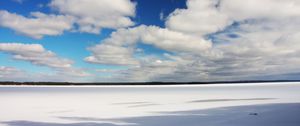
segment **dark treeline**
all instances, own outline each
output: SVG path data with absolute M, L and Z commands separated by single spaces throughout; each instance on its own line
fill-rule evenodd
M 98 86 L 105 85 L 187 85 L 206 84 L 228 84 L 247 83 L 263 83 L 282 82 L 300 82 L 300 80 L 247 80 L 243 81 L 219 81 L 201 82 L 96 82 L 82 83 L 64 82 L 20 82 L 4 81 L 0 82 L 0 85 L 54 85 L 52 86 L 59 85 L 63 86 L 66 85 L 79 85 L 77 86 L 94 85 Z

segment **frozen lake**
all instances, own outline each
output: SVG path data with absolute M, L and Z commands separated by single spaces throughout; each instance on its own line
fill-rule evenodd
M 252 122 L 259 122 L 271 125 L 280 124 L 284 126 L 293 126 L 300 125 L 300 107 L 300 83 L 258 83 L 256 84 L 232 84 L 200 85 L 180 86 L 182 85 L 172 86 L 0 86 L 0 125 L 7 126 L 104 126 L 132 125 L 149 126 L 172 126 L 207 125 L 212 125 L 216 126 L 221 125 L 259 125 Z M 278 122 L 278 118 L 283 119 L 282 122 Z

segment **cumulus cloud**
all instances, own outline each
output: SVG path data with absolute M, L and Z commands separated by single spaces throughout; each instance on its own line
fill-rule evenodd
M 56 10 L 62 14 L 71 16 L 75 18 L 76 22 L 79 26 L 79 31 L 83 32 L 94 33 L 98 34 L 102 28 L 109 28 L 114 29 L 126 27 L 134 25 L 134 22 L 129 18 L 135 16 L 135 6 L 137 5 L 129 0 L 114 0 L 113 2 L 109 0 L 52 0 L 50 4 L 51 8 L 55 9 Z
M 244 1 L 236 0 L 220 0 L 220 4 L 219 8 L 220 12 L 221 12 L 227 15 L 231 18 L 235 20 L 256 19 L 262 18 L 275 19 L 283 19 L 293 17 L 299 17 L 300 15 L 300 1 L 294 0 L 242 0 Z
M 281 27 L 283 22 L 274 21 L 276 22 L 271 21 L 257 22 L 241 24 L 235 29 L 228 33 L 222 33 L 225 34 L 238 33 L 239 37 L 237 38 L 231 38 L 227 36 L 216 35 L 223 39 L 231 42 L 227 43 L 223 43 L 216 46 L 216 49 L 221 50 L 224 55 L 221 61 L 226 61 L 228 67 L 230 63 L 232 67 L 227 68 L 226 70 L 230 72 L 229 68 L 233 69 L 231 71 L 238 71 L 245 74 L 248 70 L 249 74 L 252 72 L 256 74 L 260 72 L 264 72 L 266 74 L 282 72 L 295 72 L 300 69 L 297 64 L 299 64 L 300 59 L 298 58 L 300 49 L 299 51 L 298 44 L 299 46 L 299 38 L 295 37 L 300 35 L 297 26 L 298 22 L 294 20 L 295 21 L 287 21 L 289 22 L 285 27 Z M 265 27 L 270 27 L 270 29 L 266 29 Z
M 128 68 L 127 70 L 123 70 L 117 71 L 114 75 L 114 79 L 121 81 L 134 81 L 138 82 L 157 81 L 161 81 L 161 80 L 156 77 L 162 76 L 169 75 L 175 72 L 176 70 L 177 69 L 173 69 L 178 65 L 179 65 L 179 62 L 171 61 L 167 60 L 163 60 L 157 57 L 147 56 L 143 57 L 145 58 L 138 60 L 141 62 L 139 66 L 133 67 Z M 163 81 L 167 81 L 165 80 L 164 80 Z
M 12 54 L 14 59 L 18 60 L 22 60 L 31 62 L 32 64 L 45 66 L 57 68 L 67 68 L 72 66 L 73 63 L 74 62 L 68 59 L 60 58 L 54 53 L 50 51 L 44 49 L 42 45 L 38 44 L 31 44 L 11 43 L 0 43 L 0 51 L 3 52 L 7 53 Z
M 203 39 L 199 37 L 188 35 L 180 32 L 176 32 L 154 26 L 148 26 L 142 25 L 134 28 L 120 29 L 113 33 L 112 33 L 111 37 L 104 40 L 99 44 L 95 46 L 88 49 L 92 52 L 92 56 L 87 57 L 85 60 L 92 63 L 112 64 L 127 65 L 139 65 L 139 62 L 134 57 L 135 50 L 136 50 L 134 45 L 139 42 L 146 44 L 153 45 L 158 48 L 172 52 L 187 52 L 196 54 L 208 49 L 211 48 L 211 42 Z
M 45 49 L 42 45 L 38 44 L 32 44 L 12 43 L 0 43 L 0 52 L 3 52 L 12 55 L 14 60 L 20 60 L 29 62 L 35 65 L 45 66 L 51 68 L 55 71 L 57 75 L 66 76 L 78 76 L 83 77 L 90 76 L 92 75 L 88 73 L 81 69 L 75 68 L 72 66 L 73 62 L 72 60 L 64 58 L 62 58 L 58 56 L 53 52 Z M 2 68 L 7 71 L 11 71 L 16 72 L 16 70 L 14 71 L 8 67 L 7 69 Z
M 114 52 L 108 55 L 99 48 L 109 45 L 122 48 L 131 53 L 125 53 L 128 61 L 134 61 L 139 64 L 126 70 L 118 71 L 112 79 L 127 81 L 205 81 L 228 80 L 238 80 L 263 79 L 275 77 L 277 80 L 280 75 L 287 75 L 297 73 L 300 69 L 299 65 L 300 61 L 299 55 L 300 53 L 299 37 L 300 10 L 299 12 L 300 5 L 297 0 L 247 0 L 243 1 L 235 0 L 188 0 L 186 9 L 177 9 L 169 15 L 166 21 L 166 28 L 161 28 L 154 26 L 140 26 L 132 28 L 116 30 L 109 38 L 97 45 L 89 48 L 92 52 L 92 56 L 97 63 L 102 63 L 106 61 L 103 57 L 114 57 Z M 154 58 L 150 55 L 143 55 L 142 58 L 134 56 L 139 52 L 135 51 L 137 43 L 142 43 L 152 45 L 157 48 L 170 52 Z M 105 62 L 113 64 L 117 59 L 113 62 Z
M 169 15 L 168 19 L 166 22 L 166 26 L 170 29 L 183 32 L 188 33 L 196 34 L 201 36 L 219 31 L 222 31 L 226 27 L 234 22 L 252 19 L 265 19 L 280 20 L 288 18 L 296 17 L 300 17 L 300 2 L 293 0 L 259 0 L 261 1 L 253 0 L 242 0 L 244 1 L 236 0 L 187 0 L 187 9 L 177 9 Z
M 92 63 L 106 64 L 121 65 L 135 65 L 139 63 L 131 56 L 133 55 L 133 51 L 130 49 L 125 47 L 112 45 L 106 44 L 102 44 L 94 47 L 89 48 L 88 50 L 90 50 L 93 54 L 94 55 L 85 58 L 85 61 Z
M 29 36 L 33 38 L 39 39 L 43 37 L 45 35 L 61 35 L 66 30 L 70 30 L 72 27 L 73 18 L 69 16 L 55 15 L 50 14 L 50 15 L 39 12 L 32 12 L 30 17 L 25 17 L 21 15 L 19 15 L 15 13 L 11 13 L 7 11 L 3 10 L 0 10 L 0 26 L 5 27 L 12 29 L 18 33 L 24 35 Z
M 221 1 L 215 0 L 188 0 L 187 3 L 187 9 L 177 9 L 172 13 L 169 16 L 166 22 L 166 25 L 169 29 L 186 33 L 195 34 L 199 36 L 203 36 L 204 35 L 222 30 L 228 25 L 232 22 L 227 15 L 221 12 L 217 9 L 215 9 L 219 6 L 220 2 Z
M 176 71 L 169 75 L 165 76 L 159 76 L 160 79 L 175 78 L 184 75 L 188 78 L 184 80 L 196 80 L 200 78 L 203 80 L 240 80 L 260 78 L 261 80 L 265 76 L 271 75 L 269 76 L 292 73 L 295 73 L 300 70 L 298 66 L 299 62 L 299 51 L 298 44 L 296 39 L 299 34 L 299 9 L 299 2 L 294 0 L 263 0 L 259 1 L 251 0 L 242 1 L 234 0 L 219 0 L 215 6 L 209 6 L 222 15 L 218 18 L 225 16 L 222 22 L 236 22 L 235 24 L 229 23 L 226 25 L 221 25 L 224 29 L 213 30 L 206 33 L 211 35 L 218 42 L 213 42 L 213 48 L 210 49 L 208 55 L 200 57 L 193 57 L 192 60 L 184 56 L 178 56 L 183 59 L 193 61 L 187 64 L 175 67 Z M 202 28 L 198 27 L 196 22 L 189 22 L 189 18 L 181 18 L 182 20 L 177 19 L 188 15 L 195 18 L 199 17 L 192 9 L 192 5 L 207 3 L 203 0 L 190 0 L 188 5 L 188 9 L 175 12 L 169 16 L 169 20 L 166 22 L 167 26 L 174 30 L 188 33 L 201 35 L 204 32 L 201 32 Z M 195 25 L 195 27 L 187 28 L 193 30 L 193 31 L 186 30 L 179 25 L 171 25 L 170 22 L 178 22 L 190 23 L 191 26 Z M 202 22 L 200 18 L 198 21 Z M 213 21 L 213 19 L 207 19 Z M 216 58 L 215 54 L 218 54 Z

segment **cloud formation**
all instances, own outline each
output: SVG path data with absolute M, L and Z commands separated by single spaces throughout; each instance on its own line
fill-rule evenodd
M 219 7 L 220 1 L 216 0 L 187 0 L 187 9 L 177 9 L 168 16 L 166 23 L 167 28 L 172 29 L 170 30 L 178 31 L 186 33 L 193 34 L 200 36 L 215 32 L 222 30 L 232 22 L 227 15 L 223 13 L 219 10 L 217 9 L 218 5 Z
M 242 0 L 244 1 L 236 0 L 220 0 L 220 4 L 218 8 L 220 12 L 230 16 L 230 18 L 235 20 L 237 21 L 241 21 L 247 19 L 266 19 L 281 20 L 281 19 L 300 16 L 299 12 L 300 10 L 299 5 L 300 7 L 300 1 L 294 0 Z
M 54 53 L 50 51 L 44 49 L 42 45 L 38 44 L 31 44 L 11 43 L 0 43 L 0 51 L 3 52 L 8 53 L 13 55 L 13 59 L 18 60 L 22 60 L 31 62 L 32 64 L 46 66 L 56 68 L 68 68 L 72 66 L 73 63 L 74 62 L 68 59 L 60 58 Z
M 43 81 L 47 80 L 47 77 L 53 77 L 53 80 L 55 80 L 54 77 L 57 77 L 57 81 L 63 78 L 78 77 L 85 77 L 90 76 L 92 75 L 88 73 L 82 69 L 80 69 L 73 67 L 73 61 L 69 59 L 59 57 L 53 52 L 45 49 L 42 45 L 38 44 L 32 44 L 12 43 L 0 43 L 0 52 L 5 52 L 3 53 L 11 54 L 13 59 L 16 60 L 20 60 L 29 62 L 33 64 L 34 65 L 45 66 L 50 68 L 55 71 L 55 74 L 32 74 L 25 72 L 27 71 L 18 70 L 17 68 L 2 66 L 1 68 L 2 74 L 0 76 L 8 78 L 11 74 L 13 79 L 14 75 L 21 75 L 15 77 L 17 78 L 22 76 L 27 79 L 30 80 L 35 80 L 33 79 L 28 79 L 30 75 L 34 76 L 39 80 L 43 80 Z M 71 80 L 66 80 L 69 81 Z
M 30 17 L 24 17 L 24 16 L 9 12 L 4 10 L 0 10 L 0 26 L 9 28 L 15 31 L 20 34 L 28 36 L 36 39 L 40 39 L 41 38 L 45 35 L 49 35 L 54 36 L 64 34 L 62 33 L 66 30 L 70 30 L 72 28 L 73 18 L 69 16 L 55 15 L 50 14 L 50 15 L 39 12 L 32 12 Z
M 136 25 L 131 18 L 135 16 L 135 9 L 138 4 L 129 0 L 116 0 L 112 2 L 108 0 L 51 0 L 48 7 L 52 10 L 53 14 L 46 14 L 39 12 L 32 12 L 28 17 L 6 11 L 0 11 L 0 26 L 12 29 L 18 33 L 38 39 L 46 35 L 56 36 L 62 34 L 66 31 L 81 32 L 99 34 L 102 29 L 115 29 L 108 38 L 102 40 L 97 44 L 86 48 L 91 54 L 83 59 L 89 63 L 122 66 L 122 70 L 116 67 L 94 70 L 99 73 L 109 73 L 107 78 L 97 76 L 94 80 L 123 81 L 204 81 L 264 79 L 274 77 L 279 80 L 284 75 L 290 75 L 297 76 L 300 70 L 300 42 L 300 1 L 294 0 L 186 0 L 187 8 L 177 9 L 168 15 L 157 13 L 164 19 L 165 27 L 160 27 L 153 25 Z M 45 78 L 54 78 L 61 74 L 65 78 L 76 76 L 84 77 L 91 76 L 85 69 L 74 68 L 72 60 L 60 57 L 48 50 L 44 49 L 42 45 L 38 44 L 0 43 L 0 51 L 12 55 L 15 60 L 27 61 L 35 65 L 45 66 L 55 70 L 53 75 L 46 74 L 36 77 Z M 12 67 L 2 66 L 0 76 L 4 77 L 12 74 L 28 76 L 26 72 Z M 149 47 L 148 49 L 161 50 L 156 52 L 145 52 L 146 48 L 139 47 L 140 43 Z
M 300 61 L 299 55 L 300 51 L 299 45 L 300 37 L 299 25 L 300 21 L 300 3 L 296 0 L 248 0 L 244 1 L 234 0 L 189 0 L 187 3 L 187 9 L 177 9 L 169 15 L 166 21 L 166 28 L 162 28 L 154 26 L 140 26 L 132 28 L 118 30 L 111 35 L 111 37 L 101 42 L 97 45 L 89 48 L 93 55 L 91 56 L 101 64 L 116 64 L 113 62 L 107 62 L 102 56 L 111 57 L 115 54 L 106 55 L 106 53 L 96 49 L 108 45 L 117 47 L 121 47 L 131 53 L 126 53 L 127 60 L 138 62 L 138 65 L 115 73 L 115 79 L 126 81 L 204 81 L 227 80 L 235 80 L 264 79 L 268 77 L 277 77 L 281 75 L 297 73 L 300 69 L 299 65 Z M 135 51 L 137 43 L 142 43 L 152 45 L 157 48 L 163 49 L 171 53 L 165 53 L 159 56 L 143 55 L 143 58 L 134 56 L 139 53 Z
M 129 0 L 115 0 L 112 2 L 108 0 L 53 0 L 49 4 L 50 9 L 57 10 L 58 14 L 47 14 L 40 12 L 31 12 L 30 16 L 26 17 L 18 14 L 9 12 L 5 10 L 0 10 L 0 26 L 3 27 L 9 28 L 15 31 L 20 34 L 34 38 L 39 39 L 46 35 L 51 36 L 55 36 L 63 34 L 64 31 L 76 31 L 97 34 L 99 34 L 103 28 L 115 29 L 127 27 L 134 25 L 134 22 L 129 18 L 135 16 L 135 6 L 137 5 Z
M 112 64 L 127 65 L 139 65 L 140 63 L 133 57 L 136 52 L 135 45 L 140 42 L 146 44 L 153 45 L 158 48 L 168 51 L 173 52 L 186 52 L 196 54 L 200 53 L 205 50 L 211 48 L 211 42 L 203 39 L 201 37 L 193 36 L 179 32 L 171 31 L 167 29 L 163 29 L 156 26 L 148 26 L 142 25 L 137 27 L 125 29 L 120 29 L 112 33 L 110 38 L 104 40 L 99 44 L 93 47 L 89 48 L 93 55 L 86 58 L 85 60 L 92 63 Z
M 135 16 L 135 6 L 137 5 L 129 0 L 114 0 L 113 2 L 110 0 L 52 0 L 50 4 L 50 7 L 56 10 L 61 14 L 71 16 L 75 18 L 76 22 L 79 26 L 79 31 L 82 32 L 94 33 L 99 34 L 102 28 L 109 28 L 114 29 L 126 27 L 134 25 L 134 22 L 129 18 Z

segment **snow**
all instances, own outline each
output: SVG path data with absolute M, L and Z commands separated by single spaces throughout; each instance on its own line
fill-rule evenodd
M 228 85 L 222 84 L 213 85 L 171 86 L 76 86 L 69 87 L 65 86 L 0 86 L 0 125 L 7 126 L 104 126 L 130 125 L 151 126 L 192 126 L 196 125 L 213 126 L 263 126 L 267 125 L 278 126 L 296 126 L 300 125 L 300 84 L 296 83 L 269 83 L 267 84 L 232 84 Z

